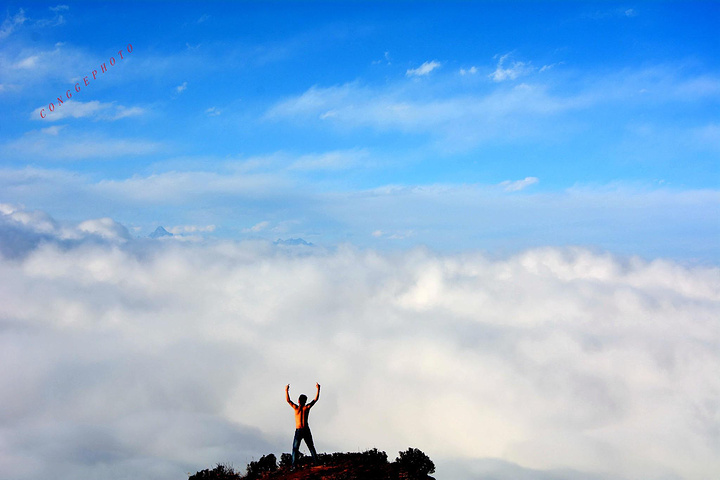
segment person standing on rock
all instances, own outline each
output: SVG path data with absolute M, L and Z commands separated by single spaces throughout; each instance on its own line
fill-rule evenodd
M 290 385 L 286 385 L 286 399 L 289 405 L 294 409 L 295 413 L 296 428 L 294 437 L 292 453 L 292 466 L 294 467 L 301 441 L 304 440 L 312 455 L 314 463 L 317 463 L 317 456 L 308 422 L 309 412 L 318 400 L 320 393 L 320 384 L 316 383 L 317 392 L 314 400 L 306 405 L 307 396 L 303 394 L 299 396 L 298 401 L 299 405 L 292 402 L 289 393 Z

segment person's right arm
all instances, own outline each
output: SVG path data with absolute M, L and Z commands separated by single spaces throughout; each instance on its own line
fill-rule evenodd
M 291 405 L 294 408 L 298 407 L 291 401 L 289 394 L 290 385 L 288 384 L 286 387 L 286 399 L 287 403 Z
M 320 384 L 316 382 L 316 386 L 317 390 L 316 395 L 314 399 L 309 405 L 309 407 L 311 407 L 318 401 L 320 393 Z

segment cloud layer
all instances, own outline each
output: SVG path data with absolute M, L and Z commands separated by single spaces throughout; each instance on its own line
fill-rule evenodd
M 504 259 L 473 254 L 440 255 L 421 249 L 386 254 L 346 247 L 297 251 L 263 242 L 222 242 L 194 243 L 132 239 L 110 219 L 64 226 L 77 234 L 69 241 L 57 221 L 39 212 L 4 207 L 0 224 L 0 356 L 4 368 L 0 376 L 0 469 L 14 479 L 180 478 L 188 472 L 226 461 L 241 465 L 262 453 L 288 451 L 293 421 L 281 390 L 289 382 L 294 396 L 320 382 L 325 387 L 311 422 L 320 451 L 378 447 L 391 453 L 413 444 L 445 467 L 439 478 L 467 478 L 468 472 L 525 472 L 528 478 L 547 478 L 548 469 L 565 469 L 564 478 L 703 478 L 720 472 L 716 453 L 720 447 L 720 269 L 616 257 L 583 249 L 533 249 Z
M 308 172 L 351 172 L 353 177 L 378 159 L 367 150 L 347 150 L 308 155 L 280 154 L 229 161 L 212 170 L 198 164 L 198 170 L 168 171 L 103 181 L 65 171 L 30 168 L 0 170 L 0 188 L 10 200 L 41 207 L 55 214 L 69 208 L 82 218 L 101 216 L 94 212 L 117 212 L 116 220 L 142 230 L 146 236 L 159 225 L 155 208 L 164 208 L 165 226 L 190 225 L 216 225 L 216 234 L 242 236 L 254 225 L 266 225 L 267 240 L 275 241 L 278 234 L 328 245 L 351 240 L 355 245 L 390 248 L 424 245 L 439 249 L 477 249 L 508 253 L 539 246 L 589 245 L 618 253 L 715 263 L 720 257 L 720 248 L 717 243 L 720 194 L 717 190 L 680 190 L 654 185 L 621 184 L 579 186 L 560 192 L 542 191 L 545 182 L 537 177 L 511 177 L 494 185 L 470 184 L 392 185 L 368 189 L 352 188 L 336 183 L 308 183 Z M 93 144 L 79 144 L 76 149 L 93 149 Z M 141 148 L 141 144 L 125 145 L 129 151 Z M 43 139 L 53 139 L 54 134 L 37 135 Z M 121 144 L 111 152 L 121 151 Z

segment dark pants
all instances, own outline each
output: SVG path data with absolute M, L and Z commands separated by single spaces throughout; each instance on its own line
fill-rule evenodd
M 296 429 L 294 437 L 292 455 L 292 463 L 293 467 L 295 464 L 297 453 L 299 449 L 301 441 L 304 440 L 312 455 L 314 461 L 317 463 L 317 456 L 313 441 L 311 432 L 309 427 L 303 427 L 305 428 Z

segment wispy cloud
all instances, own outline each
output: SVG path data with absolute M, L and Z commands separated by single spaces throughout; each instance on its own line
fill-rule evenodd
M 401 240 L 406 239 L 415 235 L 415 232 L 412 230 L 399 231 L 389 232 L 381 230 L 374 230 L 371 235 L 378 239 Z
M 551 64 L 543 65 L 539 70 L 540 73 L 542 73 L 550 70 L 560 65 L 562 65 L 566 62 L 561 62 L 563 61 L 554 63 Z
M 499 185 L 503 186 L 505 191 L 513 192 L 522 190 L 530 186 L 538 183 L 539 179 L 535 177 L 527 177 L 523 180 L 511 181 L 504 181 Z
M 434 61 L 429 61 L 425 62 L 419 67 L 415 69 L 408 69 L 406 72 L 406 76 L 425 76 L 429 74 L 434 70 L 440 67 L 442 63 L 432 60 Z
M 391 65 L 391 59 L 390 55 L 388 51 L 385 51 L 383 56 L 384 60 L 375 60 L 371 63 L 374 64 L 381 64 L 383 63 L 387 65 Z
M 637 11 L 635 9 L 629 8 L 631 9 L 627 9 L 623 12 L 626 17 L 634 17 L 638 15 Z
M 58 5 L 54 7 L 49 7 L 49 10 L 56 14 L 54 17 L 49 19 L 41 19 L 36 22 L 36 25 L 40 27 L 52 27 L 62 25 L 65 23 L 65 19 L 61 12 L 66 12 L 70 10 L 70 7 L 67 5 Z
M 712 75 L 686 76 L 668 67 L 647 68 L 582 77 L 572 89 L 558 89 L 553 75 L 536 76 L 531 81 L 520 83 L 502 81 L 494 82 L 491 87 L 480 90 L 462 81 L 461 74 L 455 78 L 456 85 L 447 83 L 454 80 L 443 79 L 441 88 L 432 81 L 421 94 L 405 79 L 381 86 L 364 85 L 358 81 L 327 87 L 314 86 L 302 93 L 276 103 L 266 112 L 265 119 L 307 122 L 317 120 L 320 125 L 348 128 L 372 127 L 380 131 L 395 131 L 427 134 L 438 148 L 461 150 L 471 148 L 487 141 L 524 138 L 549 139 L 561 135 L 566 139 L 580 128 L 589 128 L 590 117 L 584 123 L 577 120 L 577 113 L 614 105 L 619 109 L 626 109 L 632 118 L 632 109 L 653 108 L 659 103 L 682 102 L 692 109 L 693 102 L 720 100 L 720 80 Z M 533 67 L 513 64 L 496 72 L 498 81 L 530 72 Z M 562 62 L 545 65 L 545 73 Z M 673 125 L 681 132 L 688 125 Z M 607 125 L 595 125 L 603 132 Z M 510 61 L 501 59 L 499 64 L 504 65 Z
M 505 62 L 510 58 L 511 54 L 510 53 L 500 56 L 495 71 L 488 76 L 495 82 L 500 82 L 508 80 L 514 80 L 530 73 L 535 69 L 528 63 L 517 61 L 512 61 L 508 67 Z
M 470 74 L 468 75 L 473 75 L 477 73 L 478 69 L 476 68 L 478 67 L 472 66 L 468 69 L 462 68 L 459 71 L 460 75 L 464 75 L 463 76 Z
M 139 116 L 146 114 L 146 110 L 140 107 L 126 107 L 121 105 L 117 105 L 113 114 L 109 115 L 109 120 L 118 120 L 123 118 Z
M 21 85 L 23 92 L 42 84 L 43 92 L 50 85 L 54 85 L 55 91 L 46 92 L 49 101 L 59 94 L 64 93 L 68 88 L 73 89 L 74 84 L 79 81 L 82 86 L 82 79 L 78 75 L 88 76 L 92 82 L 91 72 L 96 69 L 99 71 L 102 57 L 91 55 L 85 50 L 64 42 L 58 42 L 51 46 L 27 45 L 20 49 L 16 48 L 8 48 L 0 44 L 0 82 L 10 84 Z M 102 81 L 107 82 L 112 81 L 112 76 L 105 76 Z M 62 57 L 62 62 L 55 61 Z
M 98 192 L 105 191 L 124 203 L 130 201 L 135 205 L 160 203 L 175 205 L 183 204 L 190 199 L 198 200 L 202 199 L 215 203 L 212 199 L 224 194 L 228 198 L 233 198 L 237 201 L 253 201 L 265 198 L 277 198 L 292 194 L 296 184 L 283 176 L 263 173 L 248 173 L 241 170 L 232 173 L 203 171 L 170 171 L 147 176 L 135 176 L 131 178 L 115 180 L 104 180 L 92 188 Z
M 68 125 L 54 125 L 49 127 L 43 128 L 40 131 L 44 134 L 53 135 L 57 136 L 63 128 L 64 128 Z
M 709 124 L 692 129 L 688 138 L 689 142 L 693 144 L 703 146 L 709 149 L 713 149 L 715 151 L 720 152 L 720 123 L 711 123 Z
M 207 225 L 203 226 L 193 225 L 181 225 L 168 228 L 168 231 L 173 234 L 176 235 L 204 233 L 211 233 L 215 231 L 216 227 L 215 225 Z
M 593 20 L 604 20 L 622 18 L 633 18 L 638 16 L 639 12 L 634 8 L 615 7 L 617 8 L 608 8 L 584 13 L 581 17 Z
M 39 55 L 32 55 L 27 57 L 20 60 L 12 66 L 12 68 L 19 69 L 32 69 L 36 67 L 39 59 Z
M 53 112 L 50 112 L 47 106 L 35 108 L 30 117 L 31 120 L 50 121 L 58 121 L 70 118 L 88 118 L 96 120 L 109 121 L 113 121 L 129 117 L 140 116 L 146 113 L 144 109 L 140 107 L 126 107 L 113 102 L 109 103 L 104 103 L 97 101 L 83 102 L 75 100 L 65 100 L 63 104 L 57 103 Z M 41 110 L 45 110 L 43 113 L 46 117 L 41 117 Z
M 11 16 L 8 12 L 5 19 L 0 27 L 0 39 L 4 39 L 11 35 L 15 30 L 18 27 L 23 25 L 27 19 L 27 18 L 23 9 L 19 9 L 17 13 Z
M 8 158 L 38 158 L 69 161 L 78 160 L 109 158 L 124 156 L 139 156 L 161 151 L 161 144 L 151 141 L 135 139 L 108 138 L 103 135 L 91 134 L 75 130 L 71 130 L 66 126 L 58 126 L 58 128 L 47 127 L 37 131 L 28 132 L 19 139 L 0 145 L 0 152 Z M 61 128 L 66 128 L 67 135 L 57 135 Z
M 175 90 L 176 94 L 180 94 L 186 90 L 187 88 L 187 81 L 184 81 L 182 84 L 176 87 L 175 86 Z
M 250 227 L 243 230 L 246 233 L 259 233 L 266 230 L 271 226 L 271 222 L 267 221 L 262 221 Z
M 367 151 L 361 150 L 346 150 L 344 151 L 333 151 L 320 154 L 316 154 L 302 155 L 295 160 L 290 164 L 289 169 L 294 170 L 342 170 L 355 167 L 370 159 L 370 157 Z
M 470 148 L 485 140 L 511 136 L 515 138 L 536 135 L 540 130 L 547 136 L 552 129 L 561 127 L 559 122 L 549 124 L 541 119 L 586 107 L 590 98 L 586 96 L 564 97 L 551 94 L 546 87 L 535 85 L 517 85 L 510 89 L 500 89 L 483 94 L 473 93 L 437 97 L 417 96 L 411 91 L 399 86 L 393 88 L 375 89 L 352 83 L 326 88 L 313 87 L 301 95 L 276 104 L 266 114 L 267 119 L 316 119 L 332 125 L 355 127 L 369 126 L 385 131 L 422 132 L 439 139 L 447 146 L 457 149 Z

